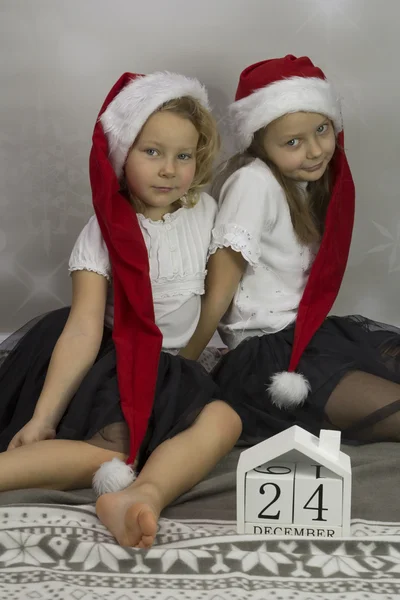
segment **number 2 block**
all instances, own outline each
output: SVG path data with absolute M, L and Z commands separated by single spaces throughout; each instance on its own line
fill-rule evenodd
M 291 523 L 293 514 L 294 482 L 296 465 L 293 463 L 277 463 L 266 463 L 247 473 L 246 479 L 245 504 L 245 521 L 255 523 Z
M 319 526 L 342 526 L 342 479 L 324 467 L 316 464 L 296 464 L 296 470 L 294 496 L 294 509 L 293 522 L 297 524 Z

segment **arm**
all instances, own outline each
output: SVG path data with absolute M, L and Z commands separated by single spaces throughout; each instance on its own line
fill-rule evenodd
M 275 182 L 272 174 L 259 173 L 259 167 L 250 165 L 232 174 L 221 189 L 220 208 L 214 225 L 210 247 L 212 253 L 208 263 L 208 274 L 206 280 L 206 289 L 199 321 L 195 332 L 187 345 L 180 353 L 183 357 L 197 360 L 214 333 L 222 317 L 229 307 L 242 277 L 248 264 L 254 267 L 259 263 L 261 234 L 267 229 L 267 221 L 271 223 L 275 215 L 271 211 L 269 197 L 270 179 Z
M 106 278 L 98 274 L 86 271 L 76 271 L 72 273 L 73 291 L 72 307 L 64 329 L 54 348 L 44 385 L 34 412 L 34 416 L 45 420 L 53 426 L 57 426 L 75 392 L 97 357 L 103 335 L 104 319 L 108 283 Z
M 243 274 L 247 264 L 242 255 L 228 247 L 219 249 L 208 260 L 208 272 L 205 284 L 206 290 L 202 302 L 200 318 L 195 331 L 185 348 L 180 351 L 180 355 L 193 360 L 197 360 L 215 332 L 221 319 L 226 312 L 230 305 Z
M 45 381 L 32 418 L 13 438 L 8 446 L 8 450 L 24 445 L 56 437 L 56 428 L 77 388 L 96 359 L 102 340 L 107 289 L 107 279 L 101 275 L 86 271 L 77 271 L 72 273 L 73 289 L 73 297 L 71 311 L 65 326 L 54 348 Z

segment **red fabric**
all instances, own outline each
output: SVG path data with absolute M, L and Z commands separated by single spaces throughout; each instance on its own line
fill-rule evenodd
M 274 82 L 293 77 L 305 77 L 309 78 L 314 77 L 325 79 L 324 73 L 317 67 L 316 68 L 308 57 L 302 57 L 298 58 L 292 55 L 288 55 L 282 58 L 261 61 L 248 67 L 241 73 L 235 99 L 237 101 L 248 96 L 252 93 Z
M 94 207 L 101 231 L 109 252 L 112 266 L 114 295 L 114 320 L 113 339 L 115 344 L 117 359 L 117 371 L 122 410 L 130 430 L 130 454 L 128 462 L 133 462 L 145 434 L 153 404 L 162 339 L 161 333 L 155 323 L 153 301 L 149 271 L 148 254 L 135 212 L 127 200 L 119 192 L 120 186 L 108 157 L 108 144 L 100 122 L 98 120 L 94 128 L 92 149 L 90 156 L 90 177 Z M 100 116 L 115 96 L 136 76 L 126 72 L 115 84 L 106 99 L 98 116 Z
M 344 139 L 342 131 L 338 136 L 338 147 L 333 159 L 334 179 L 332 195 L 327 212 L 324 232 L 319 251 L 312 267 L 309 278 L 300 303 L 296 323 L 294 340 L 289 368 L 293 372 L 297 367 L 302 354 L 313 336 L 328 315 L 338 294 L 346 267 L 350 248 L 354 220 L 355 202 L 355 192 L 353 180 L 344 150 Z M 325 79 L 324 73 L 306 57 L 297 58 L 291 54 L 282 58 L 262 61 L 248 67 L 242 72 L 235 98 L 237 101 L 274 82 L 293 77 L 314 77 Z
M 326 217 L 325 228 L 319 251 L 313 264 L 299 307 L 296 321 L 294 341 L 292 351 L 289 371 L 294 371 L 306 347 L 329 313 L 338 294 L 346 267 L 351 243 L 354 219 L 355 205 L 355 189 L 350 169 L 343 149 L 344 137 L 342 131 L 338 136 L 338 146 L 334 159 L 334 186 Z

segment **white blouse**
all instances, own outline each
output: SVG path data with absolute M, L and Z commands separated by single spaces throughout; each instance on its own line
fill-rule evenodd
M 229 348 L 234 348 L 244 339 L 251 336 L 278 332 L 286 327 L 296 319 L 297 310 L 318 248 L 301 244 L 295 234 L 285 193 L 267 165 L 257 158 L 251 163 L 234 172 L 225 183 L 221 191 L 219 211 L 212 234 L 210 253 L 214 253 L 218 248 L 229 247 L 241 253 L 248 263 L 230 308 L 222 320 L 219 330 L 222 339 Z
M 204 282 L 206 274 L 206 264 L 212 230 L 217 210 L 216 202 L 212 197 L 203 192 L 194 208 L 181 207 L 176 212 L 167 214 L 159 221 L 153 221 L 138 213 L 138 220 L 148 252 L 156 323 L 162 332 L 164 349 L 178 349 L 185 346 L 194 332 L 200 315 L 201 305 L 201 296 L 204 292 Z M 110 283 L 106 309 L 105 323 L 112 328 L 113 322 L 113 308 L 112 271 L 108 251 L 100 230 L 97 219 L 93 216 L 81 232 L 73 249 L 69 263 L 69 271 L 84 270 L 95 272 L 107 278 Z

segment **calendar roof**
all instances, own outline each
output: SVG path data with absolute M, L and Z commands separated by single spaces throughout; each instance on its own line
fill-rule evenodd
M 342 477 L 346 476 L 351 472 L 350 459 L 346 454 L 340 451 L 340 431 L 322 430 L 319 438 L 298 426 L 294 426 L 242 452 L 238 464 L 238 475 L 244 475 L 249 471 L 267 462 L 280 458 L 299 462 L 304 458 L 313 460 Z

